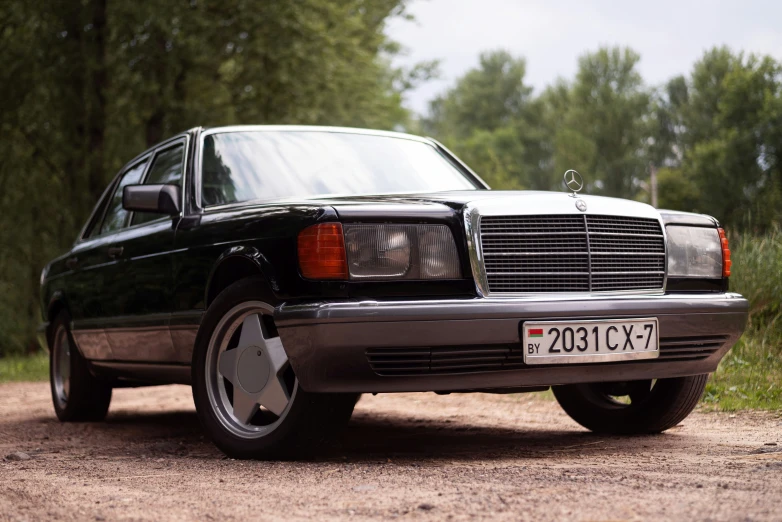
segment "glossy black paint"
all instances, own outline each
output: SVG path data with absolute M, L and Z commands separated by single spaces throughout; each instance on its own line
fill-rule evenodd
M 134 373 L 145 382 L 166 382 L 166 365 L 170 365 L 170 382 L 183 382 L 182 366 L 189 365 L 197 328 L 210 301 L 227 285 L 247 275 L 262 275 L 268 286 L 268 299 L 272 305 L 318 299 L 371 298 L 477 297 L 467 252 L 462 209 L 467 202 L 497 195 L 484 190 L 421 194 L 323 198 L 281 203 L 246 203 L 205 210 L 198 207 L 194 181 L 200 129 L 194 129 L 160 144 L 129 162 L 129 166 L 180 140 L 187 143 L 180 214 L 125 228 L 113 234 L 89 236 L 91 227 L 102 218 L 103 199 L 72 249 L 45 268 L 40 300 L 43 322 L 51 322 L 59 309 L 68 310 L 76 343 L 88 359 L 99 362 L 93 370 L 111 379 L 131 379 Z M 305 280 L 298 271 L 296 242 L 300 230 L 321 222 L 357 222 L 436 223 L 448 226 L 458 246 L 463 278 L 449 281 L 362 282 Z M 724 283 L 673 282 L 671 289 L 721 291 Z M 104 199 L 112 194 L 123 169 L 107 189 Z M 467 176 L 472 175 L 468 168 L 453 158 Z M 677 222 L 687 219 L 671 214 L 670 219 Z M 704 227 L 708 220 L 697 220 Z
M 123 208 L 136 211 L 152 211 L 162 214 L 178 216 L 181 211 L 181 188 L 179 185 L 167 184 L 154 184 L 150 185 L 128 185 L 123 188 Z
M 197 207 L 193 180 L 199 128 L 165 141 L 129 162 L 128 167 L 179 141 L 187 141 L 180 214 L 129 227 L 112 234 L 90 234 L 94 226 L 99 227 L 108 201 L 126 168 L 115 177 L 72 250 L 51 262 L 45 269 L 41 295 L 42 320 L 49 323 L 60 308 L 70 313 L 75 340 L 88 359 L 101 362 L 94 369 L 112 379 L 130 375 L 113 367 L 137 368 L 146 363 L 155 365 L 149 373 L 160 374 L 160 364 L 189 365 L 195 335 L 205 308 L 221 289 L 244 275 L 262 275 L 268 285 L 270 304 L 320 298 L 376 297 L 475 296 L 460 213 L 464 202 L 476 198 L 477 191 L 449 194 L 404 195 L 323 199 L 281 203 L 246 203 L 208 211 Z M 309 281 L 299 275 L 296 244 L 299 231 L 319 222 L 388 222 L 437 223 L 448 225 L 461 249 L 462 280 L 426 282 L 387 282 Z
M 668 278 L 666 289 L 666 293 L 689 293 L 698 292 L 702 293 L 729 292 L 729 279 L 725 278 L 719 279 L 687 278 Z

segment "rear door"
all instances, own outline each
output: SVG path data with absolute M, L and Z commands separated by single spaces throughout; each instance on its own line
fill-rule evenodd
M 181 363 L 190 363 L 190 354 L 177 353 L 169 329 L 172 306 L 173 269 L 172 251 L 174 247 L 175 228 L 180 218 L 149 213 L 128 213 L 124 227 L 113 236 L 110 247 L 115 262 L 107 272 L 104 282 L 104 293 L 107 299 L 108 320 L 106 330 L 114 358 L 121 361 Z M 143 179 L 144 184 L 164 183 L 182 185 L 187 139 L 182 137 L 163 144 L 155 150 L 151 163 Z

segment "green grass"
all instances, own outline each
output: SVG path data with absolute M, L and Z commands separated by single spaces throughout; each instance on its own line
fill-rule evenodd
M 44 353 L 39 353 L 31 356 L 12 356 L 0 358 L 0 383 L 10 382 L 33 381 L 48 381 L 49 363 L 48 354 Z
M 704 406 L 710 409 L 717 409 L 723 411 L 731 411 L 747 409 L 782 410 L 782 359 L 779 354 L 779 345 L 772 347 L 763 347 L 762 339 L 758 339 L 757 335 L 750 333 L 738 343 L 722 361 L 717 371 L 711 377 L 707 385 L 703 400 Z
M 750 316 L 748 328 L 740 341 L 723 360 L 717 371 L 709 381 L 704 398 L 704 403 L 720 410 L 757 409 L 782 410 L 782 233 L 777 229 L 763 235 L 730 236 L 733 264 L 731 280 L 731 289 L 744 295 L 750 302 Z

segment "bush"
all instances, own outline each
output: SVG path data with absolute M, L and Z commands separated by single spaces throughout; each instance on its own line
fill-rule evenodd
M 763 235 L 735 235 L 730 238 L 733 262 L 733 273 L 731 277 L 731 289 L 744 295 L 750 301 L 750 316 L 748 326 L 742 338 L 726 357 L 708 384 L 704 401 L 727 410 L 745 408 L 782 409 L 782 233 L 778 228 Z
M 22 356 L 10 356 L 0 358 L 0 383 L 6 382 L 25 381 L 43 381 L 48 379 L 49 363 L 48 354 L 40 352 L 34 355 Z

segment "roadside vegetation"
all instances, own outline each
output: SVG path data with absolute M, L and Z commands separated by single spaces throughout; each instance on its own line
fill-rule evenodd
M 777 229 L 763 235 L 735 235 L 730 239 L 734 268 L 731 280 L 731 289 L 741 293 L 750 300 L 750 318 L 748 327 L 740 341 L 722 362 L 717 372 L 712 376 L 704 396 L 704 403 L 723 410 L 732 410 L 749 408 L 772 409 L 782 409 L 782 231 Z
M 38 353 L 26 356 L 17 355 L 0 358 L 0 383 L 28 381 L 43 381 L 48 379 L 49 364 L 48 359 L 48 354 L 44 352 L 38 352 Z

